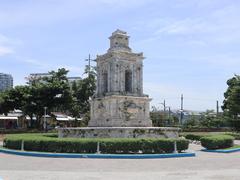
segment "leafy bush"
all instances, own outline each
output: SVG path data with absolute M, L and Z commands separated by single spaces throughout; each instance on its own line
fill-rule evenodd
M 34 134 L 28 135 L 30 134 L 22 134 L 20 135 L 7 135 L 4 141 L 4 147 L 11 149 L 21 149 L 21 142 L 24 141 L 24 150 L 29 151 L 57 152 L 60 153 L 95 153 L 97 150 L 97 145 L 99 142 L 101 153 L 169 153 L 173 152 L 174 148 L 174 142 L 177 141 L 177 150 L 180 152 L 188 149 L 188 144 L 189 144 L 188 140 L 184 139 L 169 139 L 147 138 L 143 139 L 129 138 L 104 138 L 100 139 L 94 138 L 90 139 L 84 138 L 78 139 L 80 138 L 58 138 L 54 135 Z
M 185 137 L 187 139 L 194 141 L 201 141 L 199 140 L 203 137 L 217 135 L 230 135 L 230 134 L 223 132 L 192 132 L 190 133 L 182 133 L 181 135 Z
M 213 135 L 211 136 L 207 136 L 203 137 L 200 139 L 201 143 L 201 145 L 207 149 L 220 149 L 227 148 L 233 146 L 233 143 L 234 137 L 227 135 Z
M 187 134 L 186 133 L 185 138 L 193 141 L 200 141 L 201 138 L 206 136 L 208 135 L 200 134 Z
M 232 136 L 237 140 L 240 140 L 240 133 L 234 132 L 228 132 L 224 134 Z

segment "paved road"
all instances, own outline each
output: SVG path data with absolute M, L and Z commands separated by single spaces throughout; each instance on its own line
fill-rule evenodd
M 182 179 L 187 180 L 232 180 L 240 180 L 240 152 L 228 154 L 224 154 L 200 152 L 200 146 L 191 144 L 191 149 L 196 150 L 197 154 L 197 157 L 163 159 L 143 159 L 139 160 L 113 159 L 76 159 L 54 158 L 42 158 L 11 155 L 0 153 L 0 179 L 7 180 L 84 180 L 159 180 L 178 180 Z

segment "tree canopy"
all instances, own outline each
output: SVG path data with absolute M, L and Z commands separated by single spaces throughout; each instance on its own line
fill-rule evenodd
M 28 85 L 18 86 L 12 89 L 6 91 L 0 94 L 0 112 L 5 114 L 16 109 L 20 110 L 31 118 L 31 122 L 34 115 L 37 119 L 37 127 L 41 127 L 42 121 L 42 117 L 44 114 L 44 107 L 47 107 L 48 112 L 59 111 L 71 115 L 75 117 L 79 117 L 83 114 L 89 114 L 89 99 L 93 94 L 95 90 L 95 77 L 92 73 L 86 78 L 79 80 L 75 82 L 71 85 L 68 81 L 67 76 L 68 70 L 62 68 L 57 71 L 53 71 L 49 72 L 49 75 L 38 79 Z
M 227 83 L 228 87 L 225 93 L 224 94 L 225 99 L 224 99 L 222 108 L 227 116 L 231 117 L 232 121 L 232 125 L 238 130 L 240 130 L 240 117 L 239 119 L 240 113 L 240 77 L 239 75 L 235 75 L 235 76 L 228 80 Z

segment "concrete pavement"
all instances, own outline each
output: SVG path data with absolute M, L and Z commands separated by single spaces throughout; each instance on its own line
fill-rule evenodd
M 80 159 L 48 158 L 27 157 L 4 154 L 0 153 L 0 177 L 5 180 L 41 180 L 45 179 L 50 180 L 82 180 L 80 179 L 89 180 L 134 180 L 145 180 L 149 179 L 154 180 L 166 180 L 185 179 L 198 180 L 202 179 L 221 180 L 240 180 L 240 152 L 228 154 L 209 153 L 198 151 L 202 148 L 199 145 L 191 144 L 190 148 L 196 151 L 198 157 L 161 159 L 142 159 L 138 160 L 130 159 Z

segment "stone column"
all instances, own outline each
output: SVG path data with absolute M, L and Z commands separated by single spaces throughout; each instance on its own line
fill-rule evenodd
M 97 62 L 97 78 L 96 91 L 97 95 L 101 94 L 100 93 L 100 91 L 99 87 L 100 83 L 99 84 L 100 79 L 99 74 L 100 76 L 99 70 L 99 66 Z
M 131 67 L 132 71 L 131 69 L 132 73 L 132 93 L 136 93 L 136 75 L 135 68 L 135 64 L 132 64 L 132 69 Z
M 125 70 L 123 69 L 125 69 L 122 64 L 120 67 L 120 72 L 119 76 L 120 80 L 120 90 L 122 93 L 125 89 L 124 84 L 125 79 L 124 81 L 124 76 Z
M 108 80 L 108 84 L 106 85 L 108 85 L 107 90 L 107 92 L 110 92 L 111 91 L 110 87 L 111 89 L 111 68 L 110 70 L 111 65 L 109 62 L 107 65 L 107 70 L 108 78 L 107 76 Z
M 139 74 L 140 72 L 140 78 L 139 83 L 140 81 L 140 88 L 139 86 L 140 90 L 140 95 L 143 95 L 143 65 L 141 62 L 140 70 Z

